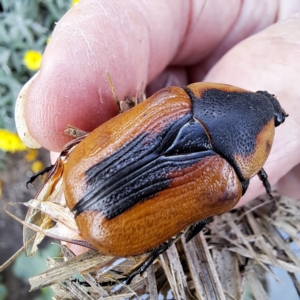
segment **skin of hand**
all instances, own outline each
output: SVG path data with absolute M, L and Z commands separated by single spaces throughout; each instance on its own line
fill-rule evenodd
M 272 151 L 264 167 L 269 176 L 269 181 L 279 192 L 300 199 L 299 181 L 300 177 L 300 91 L 298 82 L 300 77 L 300 13 L 300 2 L 296 0 L 255 1 L 251 0 L 177 1 L 137 1 L 81 0 L 78 5 L 74 6 L 58 23 L 43 56 L 43 61 L 40 71 L 30 83 L 25 97 L 19 105 L 24 121 L 19 132 L 21 137 L 28 134 L 41 145 L 49 150 L 58 152 L 71 139 L 63 133 L 68 124 L 89 132 L 118 113 L 118 109 L 105 74 L 107 70 L 113 81 L 118 98 L 122 99 L 129 95 L 140 95 L 146 87 L 149 94 L 167 85 L 177 85 L 182 86 L 192 82 L 205 81 L 232 84 L 252 91 L 265 90 L 276 95 L 282 106 L 289 115 L 285 123 L 277 128 Z M 256 176 L 251 182 L 247 194 L 241 198 L 240 205 L 265 192 L 264 188 Z

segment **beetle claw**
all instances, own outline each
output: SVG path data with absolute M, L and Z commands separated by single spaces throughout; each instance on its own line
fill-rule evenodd
M 51 165 L 49 166 L 35 174 L 36 175 L 31 176 L 29 180 L 26 183 L 26 187 L 28 190 L 28 185 L 33 183 L 38 177 L 44 174 L 49 172 L 53 167 L 55 165 Z

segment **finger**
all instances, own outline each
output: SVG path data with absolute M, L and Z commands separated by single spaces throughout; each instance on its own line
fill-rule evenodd
M 285 0 L 277 1 L 258 1 L 246 0 L 241 7 L 232 27 L 221 42 L 209 52 L 209 55 L 198 66 L 198 72 L 197 80 L 201 82 L 208 72 L 219 59 L 235 45 L 250 36 L 259 32 L 270 25 L 279 21 L 289 18 L 291 15 L 300 11 L 300 3 L 298 0 L 284 1 Z
M 282 178 L 277 182 L 276 188 L 281 194 L 286 195 L 295 199 L 300 199 L 299 185 L 300 179 L 300 164 L 298 164 Z
M 300 16 L 295 17 L 276 24 L 270 27 L 258 34 L 246 40 L 238 45 L 225 55 L 206 77 L 206 81 L 222 82 L 239 86 L 253 91 L 260 90 L 266 90 L 276 95 L 282 106 L 289 115 L 285 123 L 276 129 L 275 137 L 271 153 L 264 168 L 268 174 L 271 184 L 273 185 L 294 167 L 300 163 L 299 149 L 300 145 L 300 93 L 298 87 L 298 82 L 300 74 L 300 66 L 299 55 L 300 47 L 299 43 L 300 35 L 299 29 L 300 23 Z M 264 191 L 262 184 L 256 177 L 251 183 L 249 189 L 241 202 L 242 203 L 259 195 Z M 195 68 L 193 75 L 197 78 L 197 73 Z
M 125 1 L 117 2 L 93 0 L 82 1 L 68 12 L 57 25 L 43 57 L 42 67 L 38 75 L 29 88 L 23 105 L 25 108 L 24 115 L 27 127 L 31 136 L 46 148 L 59 151 L 69 138 L 62 133 L 69 123 L 88 132 L 117 113 L 117 107 L 114 102 L 110 87 L 105 76 L 105 71 L 109 72 L 114 84 L 118 96 L 121 100 L 128 95 L 141 94 L 148 82 L 152 81 L 169 64 L 183 64 L 197 62 L 206 57 L 224 38 L 234 25 L 240 11 L 242 1 L 233 0 L 229 1 L 217 0 L 213 2 L 196 0 L 188 3 L 180 1 Z
M 51 164 L 54 164 L 57 160 L 60 155 L 60 153 L 58 152 L 52 152 L 51 150 L 50 154 L 50 158 Z
M 147 85 L 146 93 L 147 97 L 149 97 L 157 91 L 163 88 L 163 87 L 174 86 L 184 86 L 188 84 L 188 79 L 187 70 L 183 67 L 170 67 L 166 69 L 151 82 Z

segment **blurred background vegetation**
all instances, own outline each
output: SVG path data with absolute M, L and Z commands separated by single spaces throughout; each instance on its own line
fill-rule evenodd
M 54 28 L 56 23 L 74 2 L 70 0 L 0 0 L 0 62 L 1 66 L 0 73 L 0 95 L 1 99 L 0 106 L 0 128 L 4 128 L 10 130 L 15 130 L 14 119 L 14 112 L 13 114 L 15 100 L 22 86 L 39 68 L 43 52 Z
M 16 132 L 14 117 L 14 108 L 17 97 L 23 85 L 37 72 L 40 67 L 44 50 L 51 37 L 52 32 L 56 23 L 71 6 L 76 5 L 79 0 L 0 0 L 0 126 L 0 254 L 0 266 L 22 245 L 22 236 L 21 225 L 7 216 L 3 209 L 6 203 L 28 201 L 35 190 L 26 191 L 25 183 L 32 174 L 44 168 L 45 161 L 47 164 L 47 153 L 28 149 L 21 141 Z M 28 278 L 45 270 L 45 256 L 55 256 L 59 247 L 48 244 L 44 245 L 41 253 L 34 258 L 27 258 L 20 256 L 10 267 L 0 274 L 0 300 L 5 299 L 51 299 L 51 294 L 49 290 L 28 294 Z M 23 209 L 16 208 L 24 213 Z

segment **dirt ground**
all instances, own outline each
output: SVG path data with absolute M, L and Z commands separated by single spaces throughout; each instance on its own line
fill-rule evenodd
M 5 154 L 5 165 L 4 169 L 0 171 L 0 179 L 2 183 L 2 196 L 0 199 L 0 265 L 1 265 L 22 246 L 22 225 L 7 215 L 4 210 L 4 206 L 9 202 L 15 203 L 14 207 L 8 206 L 8 209 L 18 216 L 24 218 L 26 211 L 26 207 L 18 203 L 27 201 L 33 197 L 39 184 L 38 183 L 33 187 L 27 189 L 25 184 L 32 174 L 31 170 L 31 163 L 25 160 L 25 152 L 13 154 Z M 12 264 L 0 274 L 0 284 L 5 291 L 6 297 L 0 293 L 0 299 L 7 299 L 11 300 L 18 299 L 45 299 L 40 296 L 41 292 L 39 291 L 29 293 L 29 284 L 24 279 L 20 279 L 16 274 L 15 267 L 14 269 Z M 41 151 L 39 156 L 47 166 L 49 164 L 48 155 L 46 151 Z M 28 268 L 32 267 L 29 263 Z

